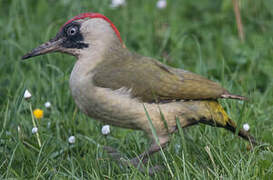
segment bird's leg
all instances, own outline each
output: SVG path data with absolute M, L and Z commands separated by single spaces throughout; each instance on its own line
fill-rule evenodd
M 129 165 L 133 165 L 134 167 L 139 169 L 140 171 L 145 172 L 146 169 L 143 166 L 143 164 L 146 164 L 148 160 L 149 156 L 157 152 L 166 147 L 167 144 L 169 140 L 169 138 L 168 136 L 164 136 L 162 137 L 158 137 L 158 144 L 154 139 L 151 145 L 148 150 L 142 153 L 136 157 L 131 159 L 132 160 L 126 161 L 122 164 Z M 160 166 L 156 165 L 157 166 L 150 167 L 149 172 L 150 176 L 151 175 L 160 170 L 161 168 Z
M 103 146 L 103 149 L 115 160 L 120 161 L 120 160 L 123 156 L 122 157 L 122 153 L 119 152 L 115 149 L 109 146 Z
M 132 165 L 136 168 L 137 168 L 144 173 L 145 169 L 143 166 L 143 164 L 147 163 L 148 159 L 148 157 L 154 153 L 159 151 L 165 147 L 166 147 L 167 144 L 169 140 L 169 138 L 168 136 L 164 136 L 162 137 L 158 137 L 159 142 L 157 143 L 154 139 L 153 142 L 148 150 L 142 153 L 136 157 L 131 159 L 131 160 L 126 161 L 122 160 L 122 154 L 113 148 L 112 148 L 108 146 L 104 146 L 104 150 L 106 150 L 109 155 L 114 159 L 126 166 L 128 166 Z M 151 167 L 149 170 L 149 174 L 152 174 L 160 169 L 159 165 L 154 167 Z
M 156 152 L 160 151 L 161 149 L 165 148 L 169 140 L 169 137 L 168 136 L 164 136 L 162 137 L 158 137 L 159 142 L 157 143 L 154 139 L 149 149 L 147 149 L 149 150 L 142 153 L 136 157 L 130 160 L 130 163 L 135 166 L 136 166 L 141 162 L 145 164 L 146 162 L 147 164 L 148 158 L 148 157 Z

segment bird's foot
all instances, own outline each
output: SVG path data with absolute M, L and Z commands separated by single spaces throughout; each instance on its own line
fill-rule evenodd
M 133 166 L 138 169 L 142 172 L 144 172 L 144 173 L 148 171 L 149 175 L 152 175 L 159 171 L 164 169 L 157 165 L 152 167 L 149 167 L 149 169 L 145 168 L 145 166 L 143 165 L 147 164 L 149 156 L 159 151 L 166 146 L 169 140 L 169 137 L 167 136 L 160 136 L 162 137 L 158 137 L 159 141 L 159 146 L 156 142 L 156 141 L 153 142 L 148 150 L 136 157 L 130 160 L 125 160 L 120 152 L 119 152 L 113 148 L 108 146 L 104 146 L 104 148 L 113 159 L 117 161 L 122 165 L 128 167 Z
M 139 156 L 136 157 L 129 160 L 124 159 L 122 153 L 118 152 L 117 150 L 113 148 L 108 146 L 103 146 L 104 150 L 116 161 L 120 164 L 124 166 L 128 167 L 132 166 L 144 173 L 145 172 L 147 172 L 147 168 L 144 167 L 144 166 L 148 161 L 148 157 L 142 155 L 144 154 L 144 153 Z M 149 175 L 152 175 L 161 170 L 162 170 L 162 167 L 158 165 L 154 165 L 156 166 L 149 167 L 148 171 Z
M 162 170 L 163 168 L 161 166 L 157 165 L 149 167 L 148 168 L 144 166 L 147 164 L 148 160 L 148 158 L 147 157 L 143 157 L 142 154 L 138 156 L 129 160 L 121 159 L 120 161 L 123 165 L 128 167 L 132 166 L 139 170 L 139 171 L 144 172 L 142 173 L 148 172 L 149 175 L 153 175 L 158 172 Z
M 148 158 L 144 157 L 140 156 L 138 156 L 127 161 L 127 165 L 132 165 L 136 168 L 140 170 L 142 172 L 147 172 L 148 170 L 149 175 L 153 175 L 158 172 L 162 170 L 163 168 L 161 166 L 157 165 L 149 167 L 149 169 L 145 168 L 144 165 L 147 164 L 148 160 Z M 142 157 L 142 159 L 140 158 Z
M 122 154 L 115 149 L 109 146 L 103 146 L 103 148 L 114 160 L 121 161 L 119 160 L 123 157 Z

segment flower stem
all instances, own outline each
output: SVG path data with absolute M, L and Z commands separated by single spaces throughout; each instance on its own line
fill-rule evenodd
M 36 127 L 37 127 L 33 114 L 33 112 L 32 108 L 31 103 L 29 103 L 30 107 L 31 114 L 33 126 Z M 39 134 L 39 132 L 36 132 L 36 136 L 38 143 L 38 144 L 41 149 L 41 142 Z

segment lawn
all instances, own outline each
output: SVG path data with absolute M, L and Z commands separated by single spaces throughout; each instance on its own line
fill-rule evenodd
M 168 1 L 167 7 L 163 9 L 156 8 L 156 0 L 127 0 L 126 5 L 118 8 L 110 8 L 111 0 L 83 0 L 79 1 L 67 0 L 0 0 L 0 57 L 0 179 L 144 179 L 234 179 L 273 179 L 273 124 L 273 4 L 269 1 L 239 1 L 245 36 L 244 42 L 239 40 L 232 1 L 208 0 L 189 1 L 185 0 Z M 163 170 L 151 176 L 132 167 L 128 168 L 122 167 L 103 151 L 102 145 L 111 146 L 124 153 L 124 158 L 131 158 L 147 149 L 150 143 L 142 132 L 110 126 L 110 135 L 102 136 L 101 129 L 104 124 L 87 117 L 78 110 L 71 96 L 68 83 L 71 70 L 75 62 L 75 58 L 61 54 L 51 54 L 34 58 L 26 61 L 21 61 L 21 57 L 31 49 L 55 36 L 62 24 L 74 16 L 84 12 L 98 12 L 108 17 L 120 31 L 123 40 L 129 49 L 143 55 L 153 57 L 171 66 L 185 69 L 200 74 L 220 83 L 231 92 L 247 96 L 250 100 L 244 103 L 233 100 L 220 100 L 222 104 L 230 116 L 240 127 L 247 122 L 250 126 L 250 132 L 267 148 L 263 150 L 258 147 L 248 151 L 247 142 L 225 130 L 203 125 L 193 126 L 171 135 L 171 142 L 165 150 L 152 156 L 147 166 L 162 165 Z M 41 147 L 39 147 L 36 134 L 32 133 L 33 123 L 32 110 L 39 108 L 45 112 L 43 118 L 36 119 Z M 26 88 L 31 92 L 32 98 L 27 101 L 23 97 Z M 69 143 L 68 138 L 75 135 L 75 143 Z M 51 104 L 50 109 L 43 106 L 48 100 Z

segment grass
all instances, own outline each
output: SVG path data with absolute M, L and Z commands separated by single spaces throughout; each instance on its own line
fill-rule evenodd
M 164 151 L 164 158 L 159 152 L 151 157 L 149 164 L 158 164 L 168 168 L 152 177 L 133 168 L 127 169 L 121 167 L 116 163 L 102 150 L 101 145 L 109 145 L 125 153 L 125 157 L 132 157 L 148 148 L 149 143 L 142 132 L 111 127 L 111 134 L 106 137 L 100 133 L 102 124 L 89 118 L 77 111 L 69 90 L 68 81 L 75 59 L 69 56 L 60 54 L 51 54 L 23 62 L 20 60 L 22 55 L 39 44 L 48 40 L 56 34 L 62 24 L 72 17 L 83 12 L 100 12 L 110 18 L 118 28 L 128 48 L 141 54 L 154 57 L 169 65 L 189 70 L 203 75 L 222 84 L 225 88 L 237 94 L 248 96 L 250 100 L 245 106 L 237 101 L 229 100 L 221 101 L 231 118 L 240 123 L 250 123 L 251 133 L 261 141 L 272 145 L 273 125 L 273 30 L 273 5 L 268 1 L 240 1 L 241 12 L 246 38 L 243 44 L 239 40 L 231 1 L 214 1 L 210 0 L 190 1 L 168 1 L 167 9 L 159 10 L 155 8 L 156 1 L 128 1 L 125 7 L 114 9 L 109 8 L 110 1 L 92 1 L 84 0 L 80 1 L 64 0 L 57 1 L 49 0 L 1 0 L 0 5 L 0 24 L 1 32 L 0 51 L 1 55 L 0 70 L 0 153 L 0 178 L 37 179 L 169 179 L 171 171 L 176 179 L 273 179 L 273 152 L 269 150 L 261 150 L 257 148 L 252 151 L 246 151 L 246 142 L 222 129 L 201 125 L 185 129 L 179 129 L 178 133 L 172 135 L 172 141 Z M 29 105 L 22 97 L 25 89 L 29 89 L 33 96 L 30 102 L 33 108 L 42 108 L 45 112 L 45 116 L 39 122 L 39 132 L 42 143 L 41 149 L 37 143 L 36 136 L 31 133 L 32 123 Z M 69 144 L 67 138 L 73 134 L 76 138 L 75 144 Z M 46 109 L 43 104 L 49 100 L 52 104 L 51 110 Z

